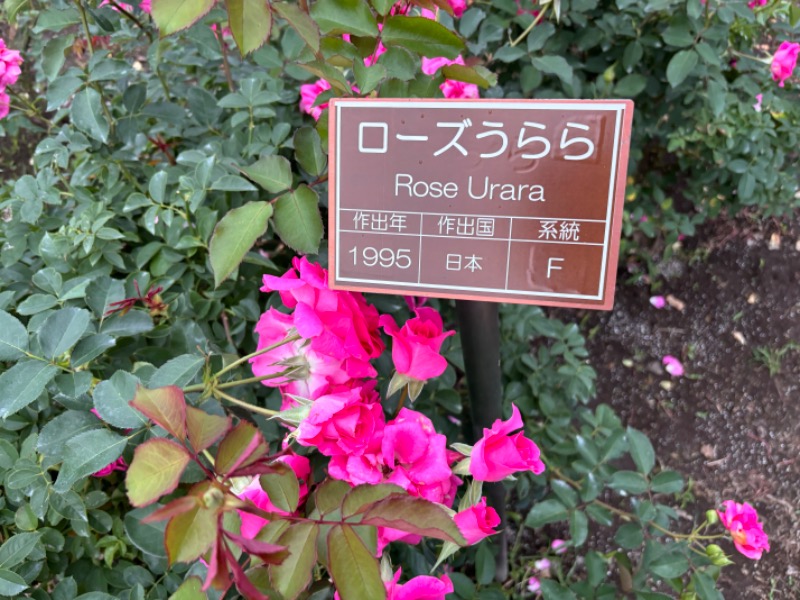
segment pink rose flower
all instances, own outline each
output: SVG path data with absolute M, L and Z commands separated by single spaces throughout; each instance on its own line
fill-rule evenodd
M 397 372 L 412 379 L 423 381 L 439 376 L 446 370 L 447 361 L 438 353 L 445 338 L 456 333 L 453 331 L 443 332 L 443 324 L 441 316 L 435 309 L 424 307 L 415 311 L 417 316 L 408 320 L 402 328 L 398 328 L 392 316 L 386 314 L 381 316 L 379 322 L 386 334 L 393 338 L 392 357 Z
M 551 549 L 555 554 L 559 555 L 564 554 L 567 550 L 567 544 L 565 540 L 561 539 L 554 539 L 551 543 Z
M 466 540 L 470 545 L 474 544 L 488 536 L 497 533 L 494 528 L 500 524 L 500 519 L 496 511 L 491 507 L 487 507 L 485 497 L 482 497 L 478 504 L 456 514 L 454 518 L 456 524 Z
M 755 96 L 756 100 L 756 102 L 753 106 L 754 110 L 757 112 L 761 112 L 762 108 L 763 94 L 760 93 Z
M 539 593 L 541 589 L 541 585 L 539 580 L 535 577 L 530 577 L 527 584 L 527 588 L 529 592 L 535 593 Z
M 122 2 L 117 2 L 120 8 L 121 8 L 128 12 L 133 12 L 133 7 L 129 4 Z M 110 4 L 110 0 L 104 0 L 97 6 L 101 7 L 103 6 L 110 5 L 113 11 L 119 12 L 119 9 L 115 6 Z
M 736 549 L 746 557 L 756 560 L 761 558 L 763 551 L 770 552 L 770 547 L 768 537 L 758 519 L 758 515 L 755 509 L 748 503 L 740 504 L 730 500 L 723 502 L 724 512 L 718 511 L 721 523 L 730 533 Z
M 765 6 L 768 2 L 768 0 L 750 0 L 748 3 L 748 7 L 754 10 L 756 6 Z
M 466 9 L 466 0 L 448 0 L 448 4 L 449 4 L 453 11 L 454 16 L 457 18 L 462 16 Z
M 658 309 L 663 309 L 666 305 L 666 301 L 664 296 L 656 295 L 658 296 L 652 296 L 649 301 L 652 306 Z
M 481 481 L 496 482 L 516 472 L 526 470 L 539 474 L 545 470 L 545 465 L 540 459 L 540 451 L 533 441 L 525 437 L 523 430 L 511 436 L 512 432 L 524 428 L 519 409 L 512 403 L 512 417 L 506 421 L 499 419 L 494 422 L 491 429 L 484 429 L 484 435 L 475 445 L 472 452 L 469 469 L 474 478 Z
M 299 424 L 297 432 L 297 440 L 300 445 L 316 447 L 324 456 L 344 455 L 355 456 L 362 454 L 369 448 L 371 440 L 382 432 L 384 427 L 384 413 L 377 394 L 374 389 L 376 382 L 372 381 L 362 386 L 355 386 L 346 392 L 325 395 L 315 399 L 308 416 Z
M 139 8 L 144 12 L 149 14 L 152 12 L 151 5 L 151 0 L 141 0 L 139 4 Z
M 115 471 L 127 471 L 128 466 L 123 457 L 119 457 L 116 461 L 110 463 L 98 471 L 92 474 L 93 477 L 104 477 L 110 474 Z
M 403 584 L 398 583 L 403 569 L 398 569 L 392 580 L 384 583 L 387 593 L 386 600 L 445 600 L 447 594 L 454 593 L 454 587 L 449 577 L 445 574 L 438 578 L 431 576 L 418 576 Z M 340 600 L 339 594 L 335 591 L 334 600 Z
M 0 119 L 4 118 L 9 114 L 10 110 L 10 96 L 6 93 L 4 88 L 0 88 Z
M 385 425 L 381 448 L 384 464 L 392 471 L 385 482 L 397 484 L 412 495 L 426 498 L 434 502 L 444 503 L 448 498 L 452 503 L 452 494 L 454 487 L 453 475 L 449 466 L 446 448 L 446 437 L 436 432 L 430 419 L 421 413 L 403 407 L 395 419 Z
M 478 85 L 447 79 L 439 86 L 445 98 L 457 99 L 462 98 L 479 98 Z M 464 65 L 464 59 L 460 56 L 453 61 L 443 57 L 431 58 L 422 58 L 422 71 L 428 75 L 433 75 L 442 67 L 455 64 Z
M 783 87 L 786 80 L 791 77 L 796 65 L 800 51 L 800 43 L 792 43 L 784 40 L 779 47 L 772 60 L 771 67 L 772 77 L 774 81 L 779 82 L 779 86 Z
M 323 92 L 331 89 L 331 85 L 326 80 L 320 79 L 313 83 L 301 85 L 300 92 L 301 97 L 299 107 L 301 111 L 312 116 L 315 120 L 319 120 L 321 114 L 328 105 L 328 103 L 323 103 L 317 106 L 314 105 L 318 96 Z
M 0 92 L 4 92 L 3 88 L 16 83 L 21 73 L 20 65 L 23 61 L 20 51 L 7 48 L 4 40 L 0 37 Z
M 666 370 L 671 376 L 675 377 L 679 377 L 684 375 L 685 371 L 683 366 L 681 362 L 675 357 L 671 355 L 667 355 L 663 357 L 662 362 Z

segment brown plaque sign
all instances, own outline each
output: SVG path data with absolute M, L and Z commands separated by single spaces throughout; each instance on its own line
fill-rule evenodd
M 633 107 L 632 101 L 516 100 L 428 100 L 340 99 L 331 101 L 329 139 L 330 286 L 335 289 L 602 309 L 612 308 Z

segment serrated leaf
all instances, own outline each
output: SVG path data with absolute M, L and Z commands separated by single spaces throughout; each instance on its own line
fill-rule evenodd
M 537 56 L 532 59 L 533 66 L 544 73 L 555 75 L 559 77 L 563 83 L 570 84 L 573 76 L 573 69 L 569 64 L 562 56 L 552 55 L 546 56 Z
M 273 465 L 273 471 L 260 476 L 260 482 L 263 489 L 267 494 L 270 500 L 276 507 L 285 512 L 292 513 L 296 510 L 299 500 L 299 483 L 295 473 L 289 466 L 278 463 Z
M 273 10 L 293 28 L 315 53 L 319 51 L 320 47 L 320 33 L 319 28 L 315 21 L 295 4 L 287 2 L 276 2 L 272 4 Z
M 166 36 L 191 26 L 211 10 L 217 0 L 152 0 L 151 7 L 151 15 L 159 29 L 161 37 Z
M 93 88 L 87 87 L 75 95 L 70 108 L 70 114 L 72 122 L 78 129 L 92 138 L 104 143 L 108 141 L 110 126 L 102 107 L 103 100 L 98 92 Z
M 0 596 L 9 597 L 18 597 L 20 593 L 29 587 L 28 585 L 22 577 L 16 573 L 5 569 L 0 569 Z
M 195 560 L 204 554 L 217 539 L 217 515 L 216 511 L 208 509 L 201 505 L 172 518 L 167 525 L 165 533 L 165 543 L 167 550 L 168 561 L 170 565 L 180 562 L 189 562 Z
M 285 194 L 278 199 L 275 205 L 274 226 L 276 231 L 284 243 L 299 252 L 309 254 L 317 253 L 323 234 L 323 226 L 318 204 L 316 192 L 304 185 L 300 185 L 297 190 Z
M 49 315 L 39 329 L 38 336 L 45 357 L 52 360 L 60 356 L 75 345 L 86 331 L 91 319 L 91 315 L 88 310 L 70 307 L 61 309 Z
M 320 137 L 316 130 L 309 127 L 303 127 L 296 132 L 294 138 L 295 155 L 296 159 L 302 168 L 312 176 L 319 176 L 325 168 L 326 162 L 326 158 L 322 148 Z
M 475 68 L 469 67 L 462 65 L 455 64 L 444 66 L 441 70 L 443 76 L 447 79 L 455 80 L 478 85 L 479 86 L 485 88 L 491 87 L 497 83 L 496 76 L 483 67 L 480 71 Z
M 37 449 L 40 453 L 57 462 L 63 460 L 66 444 L 70 439 L 84 432 L 102 427 L 102 421 L 93 414 L 85 411 L 67 410 L 49 421 L 41 429 L 37 442 Z
M 639 472 L 645 475 L 649 474 L 655 464 L 655 452 L 651 443 L 647 436 L 641 432 L 630 427 L 627 428 L 627 438 L 629 443 L 630 453 Z
M 47 385 L 59 371 L 58 367 L 41 361 L 25 361 L 16 364 L 0 375 L 0 418 L 5 418 L 21 410 L 37 399 L 42 393 Z
M 246 176 L 269 192 L 274 193 L 281 192 L 291 187 L 293 180 L 291 165 L 287 159 L 278 155 L 271 155 L 262 158 L 252 165 L 240 169 Z
M 186 403 L 182 390 L 174 385 L 155 389 L 149 389 L 139 386 L 136 391 L 135 397 L 131 402 L 132 406 L 144 414 L 161 427 L 183 442 L 186 437 Z
M 41 537 L 41 533 L 36 532 L 14 534 L 2 543 L 0 547 L 0 569 L 10 569 L 24 562 L 35 548 Z
M 647 480 L 638 472 L 624 470 L 615 472 L 608 483 L 608 487 L 617 490 L 623 491 L 630 494 L 640 494 L 646 491 L 648 486 Z
M 241 207 L 229 211 L 216 226 L 210 242 L 209 250 L 212 269 L 214 274 L 215 287 L 219 286 L 239 265 L 247 252 L 251 249 L 256 240 L 266 232 L 270 216 L 274 213 L 271 203 L 260 201 L 248 203 Z
M 184 387 L 190 384 L 205 363 L 205 357 L 197 355 L 186 354 L 174 358 L 163 364 L 149 379 L 148 385 L 153 388 L 171 385 L 180 387 Z
M 272 25 L 272 13 L 267 0 L 225 0 L 228 13 L 228 20 L 232 35 L 243 56 L 249 54 L 260 47 L 268 40 Z
M 698 53 L 691 49 L 681 51 L 675 54 L 667 65 L 666 76 L 670 86 L 674 88 L 681 84 L 694 69 L 698 62 Z
M 328 566 L 336 588 L 342 600 L 361 600 L 367 598 L 379 600 L 386 598 L 386 591 L 380 573 L 378 562 L 351 526 L 343 525 L 332 527 L 328 534 L 327 541 L 329 562 Z
M 464 49 L 464 43 L 457 35 L 436 21 L 421 17 L 391 16 L 385 20 L 382 32 L 382 41 L 387 47 L 396 46 L 404 47 L 422 56 L 435 57 L 443 56 L 449 59 L 455 59 Z
M 226 433 L 231 429 L 231 418 L 226 416 L 213 415 L 209 414 L 198 408 L 187 406 L 186 419 L 188 437 L 193 449 L 198 453 L 212 445 Z
M 203 582 L 199 577 L 193 576 L 187 578 L 169 598 L 169 600 L 206 600 L 207 598 L 206 594 L 202 590 Z
M 164 495 L 171 493 L 178 485 L 181 475 L 191 459 L 187 450 L 173 441 L 161 438 L 154 438 L 143 443 L 136 448 L 132 462 L 126 474 L 127 495 L 132 505 L 138 507 L 146 506 L 156 501 Z
M 363 484 L 355 487 L 347 493 L 342 502 L 342 517 L 345 518 L 352 516 L 364 511 L 373 504 L 386 498 L 391 495 L 396 494 L 405 495 L 406 493 L 401 487 L 391 484 Z
M 356 61 L 353 66 L 354 75 L 361 94 L 367 94 L 373 91 L 386 76 L 386 68 L 381 64 L 376 64 L 372 66 L 365 66 L 361 61 Z
M 297 523 L 288 528 L 278 539 L 277 543 L 288 548 L 290 553 L 281 565 L 269 565 L 270 579 L 279 593 L 288 600 L 296 598 L 310 583 L 312 576 L 312 571 L 317 561 L 316 549 L 319 532 L 319 525 L 312 523 Z
M 138 428 L 147 424 L 147 418 L 140 412 L 131 407 L 130 403 L 135 396 L 139 380 L 134 376 L 124 371 L 117 371 L 110 379 L 100 382 L 95 388 L 93 394 L 94 405 L 101 418 L 106 422 L 116 427 L 132 429 Z
M 525 520 L 526 525 L 533 528 L 537 528 L 549 523 L 565 520 L 568 515 L 567 511 L 562 503 L 554 499 L 548 499 L 534 505 Z
M 53 487 L 56 492 L 63 493 L 70 489 L 77 481 L 98 471 L 119 458 L 127 443 L 127 439 L 106 429 L 88 431 L 70 439 L 67 444 L 63 462 L 57 479 Z
M 28 334 L 24 325 L 17 319 L 6 311 L 0 310 L 0 361 L 15 361 L 25 356 L 28 348 Z
M 674 471 L 664 471 L 654 476 L 651 481 L 651 491 L 658 493 L 679 493 L 683 488 L 683 479 L 681 475 Z
M 232 472 L 255 453 L 264 443 L 263 437 L 256 427 L 247 422 L 242 421 L 220 441 L 215 462 L 215 470 L 219 473 L 226 475 Z
M 376 37 L 379 32 L 375 18 L 370 10 L 366 0 L 318 0 L 311 8 L 311 16 L 318 25 L 320 30 L 323 34 L 331 34 L 335 35 L 347 33 L 354 35 Z
M 541 579 L 540 582 L 543 600 L 577 600 L 576 596 L 570 589 L 551 579 Z
M 466 545 L 466 541 L 450 515 L 442 506 L 421 498 L 407 496 L 403 497 L 391 496 L 372 505 L 364 514 L 361 523 L 367 525 L 373 525 L 383 527 L 390 527 L 418 535 L 440 539 L 462 545 Z

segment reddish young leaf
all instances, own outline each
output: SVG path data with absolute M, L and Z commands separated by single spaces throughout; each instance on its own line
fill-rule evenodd
M 247 577 L 244 571 L 228 549 L 225 547 L 223 548 L 227 555 L 227 560 L 233 573 L 233 577 L 237 588 L 244 598 L 248 600 L 270 600 L 269 596 L 262 593 Z
M 138 386 L 134 400 L 130 404 L 175 437 L 182 441 L 186 440 L 186 403 L 182 390 L 176 386 L 168 386 L 151 390 Z
M 204 591 L 211 587 L 222 592 L 222 597 L 232 584 L 227 566 L 226 555 L 224 551 L 224 541 L 220 536 L 214 545 L 208 563 L 208 568 L 206 578 L 203 585 Z
M 226 536 L 249 554 L 256 556 L 267 564 L 273 564 L 277 565 L 282 564 L 289 554 L 289 549 L 285 546 L 263 542 L 256 539 L 248 539 L 238 535 L 229 532 L 225 532 Z
M 466 541 L 452 518 L 442 506 L 421 498 L 408 496 L 402 497 L 391 496 L 374 504 L 365 512 L 360 524 L 388 527 L 423 536 L 436 538 L 462 545 L 466 545 Z
M 392 484 L 363 484 L 357 486 L 349 491 L 342 502 L 342 517 L 346 518 L 365 511 L 375 503 L 395 494 L 405 497 L 408 493 L 400 487 Z
M 219 474 L 227 475 L 231 473 L 255 453 L 261 445 L 266 446 L 263 438 L 257 428 L 248 422 L 242 421 L 231 431 L 225 437 L 219 444 L 215 465 L 215 469 Z
M 164 506 L 156 510 L 143 519 L 141 523 L 151 523 L 170 519 L 191 509 L 198 505 L 199 499 L 191 495 L 175 499 Z
M 202 556 L 217 539 L 218 531 L 218 511 L 205 508 L 199 505 L 171 519 L 166 527 L 165 542 L 169 564 L 171 565 L 177 562 L 190 562 Z
M 321 528 L 315 523 L 298 523 L 288 528 L 279 539 L 279 543 L 288 547 L 290 554 L 282 564 L 269 566 L 270 579 L 278 593 L 287 600 L 293 600 L 308 586 L 311 580 L 313 569 L 317 561 L 316 542 Z
M 231 429 L 231 418 L 226 416 L 211 415 L 200 409 L 191 406 L 187 406 L 186 411 L 186 421 L 189 440 L 195 452 L 200 452 L 209 447 Z
M 342 600 L 359 600 L 367 598 L 378 600 L 386 598 L 386 590 L 381 578 L 379 565 L 377 560 L 367 548 L 361 539 L 351 527 L 346 525 L 332 527 L 327 537 L 329 563 L 328 567 L 334 581 L 335 586 Z
M 136 448 L 133 460 L 126 474 L 127 495 L 132 505 L 138 507 L 146 506 L 156 501 L 162 496 L 170 493 L 175 490 L 182 474 L 191 458 L 187 450 L 173 441 L 161 438 L 154 438 L 143 443 Z

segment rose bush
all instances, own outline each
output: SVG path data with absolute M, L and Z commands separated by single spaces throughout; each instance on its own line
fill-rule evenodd
M 478 440 L 471 440 L 459 335 L 448 335 L 455 317 L 448 302 L 364 296 L 327 289 L 323 220 L 327 182 L 327 101 L 336 96 L 633 97 L 637 103 L 632 179 L 625 228 L 630 245 L 640 232 L 674 241 L 710 213 L 751 204 L 770 214 L 796 205 L 797 180 L 789 168 L 798 134 L 790 47 L 753 50 L 754 40 L 791 38 L 797 12 L 787 1 L 754 6 L 670 1 L 658 3 L 405 2 L 318 0 L 311 2 L 55 2 L 5 2 L 0 100 L 3 168 L 15 174 L 0 185 L 0 475 L 3 485 L 0 596 L 43 598 L 199 598 L 229 595 L 328 598 L 376 597 L 489 598 L 530 594 L 532 576 L 544 598 L 685 595 L 717 599 L 715 581 L 728 558 L 708 537 L 730 537 L 734 547 L 753 558 L 769 548 L 757 518 L 743 509 L 722 519 L 726 534 L 712 532 L 714 516 L 681 533 L 672 503 L 685 487 L 679 473 L 659 468 L 650 441 L 603 406 L 589 407 L 594 378 L 579 330 L 530 307 L 502 307 L 505 416 Z M 559 539 L 535 545 L 551 564 L 545 572 L 512 546 L 508 581 L 493 583 L 496 516 L 484 503 L 481 482 L 509 477 L 510 530 L 548 536 L 547 525 L 560 523 Z M 614 548 L 587 548 L 590 523 L 614 529 Z M 354 563 L 369 576 L 352 582 Z M 626 454 L 636 469 L 621 468 Z

